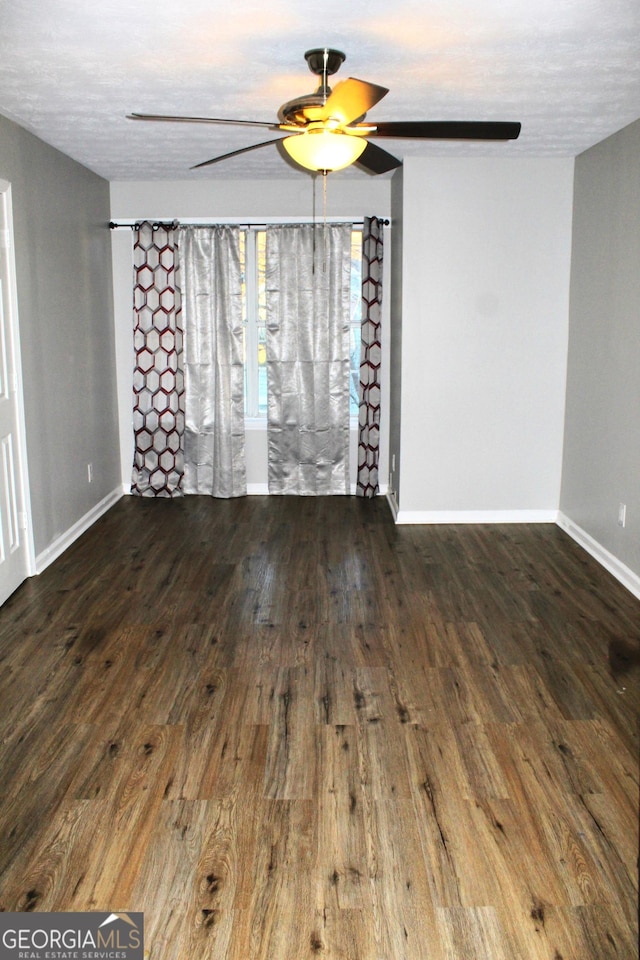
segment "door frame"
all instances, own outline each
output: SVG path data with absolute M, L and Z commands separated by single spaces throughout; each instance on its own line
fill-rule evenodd
M 21 357 L 16 265 L 15 258 L 15 237 L 13 219 L 12 187 L 10 182 L 0 177 L 0 194 L 3 195 L 6 220 L 4 231 L 0 226 L 0 243 L 6 246 L 7 254 L 9 315 L 7 325 L 9 340 L 6 346 L 7 352 L 10 357 L 14 374 L 14 381 L 11 387 L 15 394 L 17 425 L 17 493 L 19 501 L 19 523 L 24 539 L 26 554 L 25 579 L 38 573 L 36 569 L 27 451 L 27 438 Z

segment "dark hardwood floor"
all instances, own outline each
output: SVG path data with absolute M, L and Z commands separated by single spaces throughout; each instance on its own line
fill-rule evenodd
M 0 909 L 8 911 L 143 910 L 147 951 L 152 960 L 611 960 L 637 958 L 640 603 L 554 525 L 395 527 L 385 501 L 364 502 L 351 498 L 248 498 L 229 502 L 191 496 L 179 501 L 122 500 L 42 575 L 26 582 L 0 611 Z

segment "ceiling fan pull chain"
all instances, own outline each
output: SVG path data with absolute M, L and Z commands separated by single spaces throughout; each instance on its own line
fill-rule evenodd
M 323 273 L 326 272 L 327 246 L 327 189 L 328 171 L 324 170 L 322 173 L 323 179 Z

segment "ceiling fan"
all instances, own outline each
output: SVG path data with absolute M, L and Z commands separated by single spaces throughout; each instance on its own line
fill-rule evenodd
M 399 167 L 402 161 L 372 142 L 370 138 L 385 138 L 505 141 L 518 138 L 522 125 L 517 122 L 398 121 L 384 122 L 365 122 L 366 113 L 388 93 L 388 88 L 350 77 L 338 83 L 332 90 L 328 85 L 328 77 L 336 73 L 346 58 L 342 51 L 326 48 L 315 48 L 304 53 L 310 71 L 320 78 L 320 84 L 314 93 L 288 101 L 279 108 L 277 123 L 205 117 L 171 116 L 135 113 L 129 115 L 129 119 L 152 121 L 246 125 L 282 132 L 287 135 L 235 150 L 197 164 L 190 169 L 198 169 L 282 141 L 287 152 L 296 163 L 308 169 L 325 174 L 345 167 L 355 162 L 372 174 L 382 174 Z

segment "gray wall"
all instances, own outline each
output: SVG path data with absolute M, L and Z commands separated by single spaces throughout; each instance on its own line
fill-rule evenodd
M 108 227 L 110 199 L 108 183 L 9 121 L 0 116 L 0 177 L 11 182 L 16 259 L 17 286 L 32 520 L 36 557 L 44 552 L 120 484 L 110 238 Z M 88 484 L 87 463 L 93 463 L 94 481 Z
M 399 522 L 440 522 L 472 520 L 555 520 L 560 494 L 567 346 L 573 176 L 572 159 L 451 158 L 407 158 L 403 166 L 402 249 L 401 436 L 396 437 L 397 419 L 392 417 L 390 450 L 400 450 Z M 392 367 L 394 377 L 400 364 L 396 356 Z
M 575 159 L 574 223 L 570 305 L 570 328 L 561 511 L 573 523 L 640 577 L 640 120 Z M 624 529 L 617 524 L 619 503 L 627 504 L 627 521 Z

